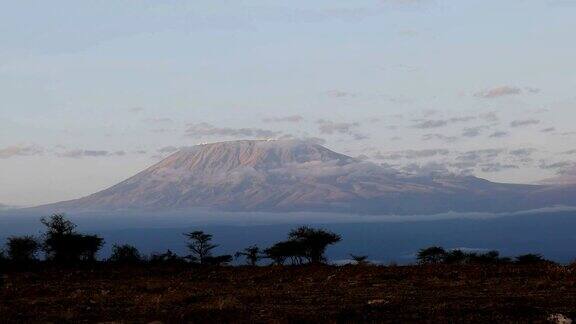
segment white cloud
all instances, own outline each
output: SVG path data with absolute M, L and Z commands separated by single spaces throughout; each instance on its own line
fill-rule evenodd
M 11 146 L 0 149 L 0 158 L 3 159 L 9 158 L 17 156 L 28 156 L 39 155 L 43 153 L 44 149 L 38 146 L 34 145 L 14 145 L 16 146 Z
M 535 125 L 540 123 L 540 120 L 532 119 L 527 119 L 525 120 L 515 120 L 510 123 L 510 126 L 513 127 L 519 127 L 531 125 Z
M 476 97 L 484 98 L 489 99 L 502 97 L 507 96 L 518 95 L 522 93 L 522 89 L 518 87 L 506 86 L 499 86 L 501 87 L 497 87 L 489 89 L 484 90 L 475 94 Z
M 78 149 L 73 150 L 69 150 L 62 153 L 56 154 L 60 157 L 71 158 L 95 157 L 105 157 L 122 156 L 126 155 L 126 152 L 121 150 L 112 152 L 105 150 L 92 150 Z
M 305 119 L 302 116 L 298 115 L 293 115 L 289 116 L 277 117 L 268 118 L 264 118 L 263 121 L 266 122 L 272 123 L 276 122 L 280 123 L 281 122 L 285 122 L 296 123 L 301 122 Z
M 188 124 L 188 127 L 185 132 L 186 136 L 193 137 L 218 136 L 233 137 L 240 137 L 263 138 L 271 138 L 276 137 L 282 133 L 278 131 L 273 131 L 264 129 L 254 128 L 238 128 L 220 127 L 216 127 L 210 124 L 206 123 L 197 123 L 195 124 Z

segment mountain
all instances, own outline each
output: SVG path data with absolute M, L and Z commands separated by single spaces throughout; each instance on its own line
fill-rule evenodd
M 576 170 L 571 169 L 570 172 L 566 172 L 560 175 L 556 176 L 540 181 L 540 184 L 547 185 L 557 185 L 564 186 L 575 185 L 576 183 Z
M 178 211 L 202 208 L 237 211 L 321 211 L 374 214 L 429 214 L 453 211 L 460 212 L 495 212 L 512 211 L 545 207 L 560 204 L 570 204 L 576 190 L 559 189 L 555 186 L 520 185 L 495 183 L 475 177 L 439 174 L 435 175 L 414 175 L 402 173 L 381 165 L 363 161 L 334 152 L 320 145 L 302 141 L 254 141 L 244 140 L 200 145 L 180 150 L 155 165 L 116 185 L 87 197 L 40 207 L 54 211 L 116 211 L 127 210 Z
M 3 204 L 0 203 L 0 211 L 5 210 L 10 210 L 18 208 L 15 206 Z

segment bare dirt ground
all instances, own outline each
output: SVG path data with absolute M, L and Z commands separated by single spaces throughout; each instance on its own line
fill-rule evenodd
M 99 266 L 95 269 L 71 270 L 46 269 L 32 272 L 8 272 L 0 289 L 0 323 L 70 322 L 165 323 L 198 322 L 212 323 L 233 322 L 299 323 L 308 322 L 483 322 L 547 322 L 552 314 L 561 314 L 568 318 L 576 316 L 576 272 L 567 267 L 551 265 L 533 266 L 502 265 L 498 266 L 438 266 L 378 267 L 372 266 L 230 267 L 211 268 L 163 267 L 123 267 Z

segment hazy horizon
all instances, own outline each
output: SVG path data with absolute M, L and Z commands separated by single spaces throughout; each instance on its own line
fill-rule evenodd
M 576 48 L 572 43 L 576 2 L 563 0 L 516 0 L 508 1 L 384 0 L 292 2 L 230 1 L 188 1 L 84 2 L 60 0 L 5 3 L 0 14 L 0 93 L 3 99 L 0 108 L 0 204 L 29 206 L 77 198 L 104 189 L 145 169 L 179 148 L 200 143 L 240 139 L 312 138 L 334 151 L 411 172 L 438 170 L 474 175 L 494 181 L 510 183 L 536 183 L 556 176 L 569 177 L 574 173 L 576 131 L 574 59 Z

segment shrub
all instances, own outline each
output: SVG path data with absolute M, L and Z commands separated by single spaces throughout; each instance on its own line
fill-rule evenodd
M 37 260 L 36 255 L 40 248 L 40 244 L 34 237 L 30 236 L 21 236 L 19 237 L 12 237 L 8 238 L 7 245 L 7 255 L 11 262 L 20 264 L 25 263 L 29 263 Z
M 467 255 L 467 260 L 470 263 L 485 264 L 490 264 L 505 263 L 510 262 L 510 258 L 504 258 L 500 257 L 500 255 L 498 251 L 494 250 L 484 253 L 480 254 L 476 253 L 468 253 Z
M 454 249 L 456 250 L 451 250 L 445 253 L 443 260 L 443 262 L 447 263 L 448 264 L 462 264 L 467 262 L 468 260 L 469 254 L 465 253 L 458 249 Z
M 205 258 L 203 264 L 208 265 L 219 266 L 226 265 L 231 262 L 233 258 L 232 255 L 222 255 L 218 256 L 210 256 Z
M 170 250 L 168 250 L 164 253 L 155 253 L 150 256 L 149 261 L 152 264 L 184 264 L 185 262 L 184 258 L 179 256 Z
M 0 250 L 0 289 L 4 288 L 5 282 L 5 281 L 3 273 L 4 268 L 6 267 L 8 263 L 8 259 L 5 256 L 5 254 L 3 250 Z
M 446 252 L 443 247 L 434 246 L 429 248 L 421 249 L 417 254 L 417 259 L 420 264 L 434 264 L 444 262 L 446 256 Z
M 542 255 L 538 254 L 523 254 L 525 255 L 520 255 L 515 258 L 515 263 L 518 264 L 524 265 L 529 264 L 535 264 L 549 262 L 548 260 L 544 259 Z
M 358 255 L 350 254 L 350 256 L 357 266 L 358 265 L 367 265 L 369 264 L 368 257 L 367 255 Z
M 493 264 L 510 262 L 510 259 L 501 257 L 498 251 L 492 250 L 485 253 L 469 252 L 463 252 L 462 250 L 456 249 L 447 251 L 441 247 L 428 247 L 430 248 L 421 249 L 418 253 L 417 258 L 420 264 L 435 264 L 439 263 L 452 264 Z
M 5 267 L 8 262 L 8 259 L 5 254 L 4 250 L 0 250 L 0 271 Z M 1 277 L 1 272 L 0 275 Z

